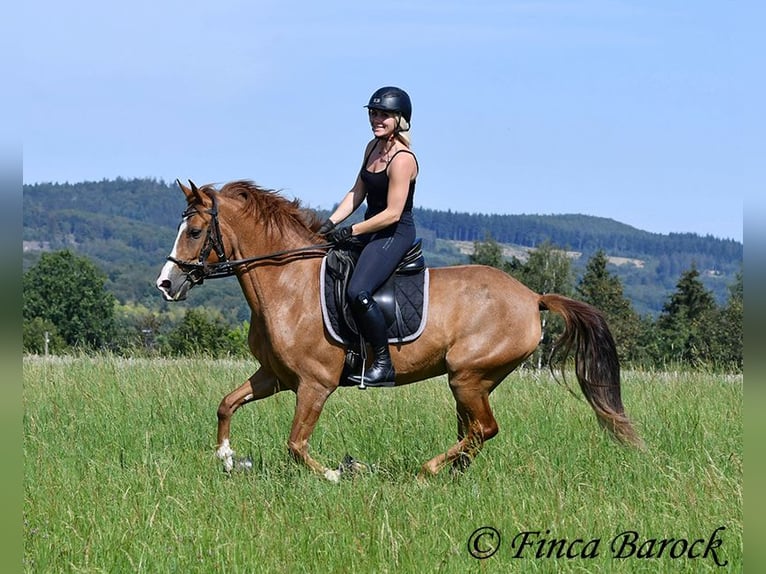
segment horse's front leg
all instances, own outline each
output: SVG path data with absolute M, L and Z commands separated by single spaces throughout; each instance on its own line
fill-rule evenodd
M 304 381 L 298 386 L 296 393 L 296 408 L 288 443 L 288 448 L 292 456 L 298 461 L 303 463 L 312 470 L 322 475 L 332 482 L 339 482 L 341 472 L 325 467 L 311 457 L 308 452 L 308 441 L 314 429 L 326 401 L 335 388 L 326 388 L 317 383 L 310 384 Z
M 261 367 L 246 382 L 223 398 L 217 410 L 218 423 L 216 456 L 223 462 L 225 471 L 230 472 L 234 466 L 234 451 L 230 444 L 230 429 L 232 416 L 240 407 L 250 402 L 270 396 L 281 390 L 277 378 L 270 372 Z

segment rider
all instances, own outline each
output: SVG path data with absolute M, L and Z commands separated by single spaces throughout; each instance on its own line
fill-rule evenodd
M 373 364 L 362 374 L 348 377 L 353 383 L 374 387 L 393 386 L 395 375 L 388 346 L 385 319 L 372 294 L 387 280 L 412 244 L 416 235 L 412 212 L 418 163 L 410 147 L 410 126 L 412 107 L 408 94 L 400 88 L 388 86 L 374 92 L 366 106 L 374 138 L 366 146 L 363 163 L 353 186 L 319 230 L 333 244 L 342 245 L 352 237 L 362 242 L 364 246 L 347 288 L 352 313 L 361 334 L 371 345 L 374 355 Z M 367 204 L 364 221 L 351 225 L 337 227 L 356 210 L 366 198 Z

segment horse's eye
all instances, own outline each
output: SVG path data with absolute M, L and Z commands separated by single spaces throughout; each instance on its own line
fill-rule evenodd
M 202 233 L 202 229 L 198 228 L 193 228 L 188 231 L 190 237 L 194 239 L 198 239 L 201 235 Z

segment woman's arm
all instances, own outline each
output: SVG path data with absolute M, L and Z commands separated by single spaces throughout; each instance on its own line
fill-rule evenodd
M 346 194 L 334 212 L 329 218 L 336 225 L 343 221 L 353 213 L 361 204 L 365 197 L 364 185 L 358 175 L 355 183 L 351 190 Z

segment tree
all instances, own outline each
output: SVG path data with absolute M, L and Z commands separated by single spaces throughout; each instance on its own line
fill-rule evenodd
M 43 254 L 37 264 L 29 269 L 23 276 L 23 319 L 29 327 L 36 318 L 55 326 L 57 332 L 69 347 L 101 348 L 111 341 L 114 330 L 114 313 L 115 297 L 104 288 L 106 276 L 88 259 L 65 250 Z
M 157 338 L 165 331 L 165 326 L 169 321 L 167 312 L 159 313 L 154 311 L 141 304 L 129 303 L 124 305 L 117 305 L 115 309 L 116 337 L 115 335 L 116 350 L 123 353 L 133 355 L 151 355 L 155 353 L 157 345 Z M 182 309 L 176 308 L 176 312 L 180 312 L 179 319 L 182 314 Z
M 683 273 L 677 284 L 676 289 L 665 304 L 657 322 L 660 339 L 660 350 L 665 358 L 677 362 L 686 363 L 693 366 L 710 365 L 718 357 L 717 341 L 714 333 L 720 318 L 720 314 L 712 294 L 706 290 L 700 279 L 699 272 L 694 264 L 689 270 Z
M 252 355 L 248 343 L 248 337 L 250 324 L 249 321 L 243 321 L 237 326 L 231 329 L 227 334 L 228 346 L 232 355 L 237 357 L 250 358 Z
M 531 289 L 539 293 L 556 293 L 568 296 L 572 294 L 573 286 L 573 274 L 570 260 L 564 251 L 556 247 L 549 241 L 544 241 L 536 249 L 529 251 L 529 257 L 525 263 L 521 263 L 516 259 L 512 265 L 511 274 Z
M 202 309 L 188 309 L 181 323 L 167 335 L 167 344 L 172 354 L 185 355 L 208 356 L 216 358 L 238 353 L 241 353 L 242 349 L 233 349 L 232 344 L 240 344 L 236 337 L 230 337 L 228 327 L 220 314 L 216 312 L 207 312 Z
M 624 296 L 622 283 L 618 277 L 607 270 L 608 258 L 603 250 L 598 250 L 588 261 L 585 271 L 576 288 L 576 292 L 579 298 L 599 309 L 604 315 L 615 339 L 620 357 L 624 360 L 635 360 L 641 358 L 641 346 L 639 342 L 641 327 L 639 318 L 628 299 Z
M 744 338 L 743 334 L 744 316 L 744 303 L 743 274 L 740 270 L 736 277 L 735 283 L 731 285 L 729 298 L 721 313 L 721 318 L 718 331 L 719 346 L 721 353 L 720 362 L 722 366 L 735 368 L 740 372 L 743 368 L 743 354 Z
M 40 317 L 36 317 L 31 320 L 24 320 L 22 328 L 22 341 L 23 351 L 29 353 L 42 354 L 46 353 L 57 354 L 66 350 L 66 343 L 60 335 L 55 325 L 49 320 Z
M 524 264 L 515 257 L 509 267 L 511 275 L 533 290 L 539 293 L 557 293 L 563 295 L 572 295 L 573 275 L 570 261 L 563 250 L 558 249 L 546 240 L 530 253 L 528 259 Z M 549 359 L 553 343 L 563 333 L 564 323 L 561 317 L 547 313 L 542 314 L 542 337 L 541 342 L 531 359 L 539 368 Z
M 486 236 L 483 242 L 474 241 L 474 252 L 469 257 L 469 262 L 472 264 L 487 265 L 508 272 L 509 266 L 504 257 L 502 247 L 490 236 Z

